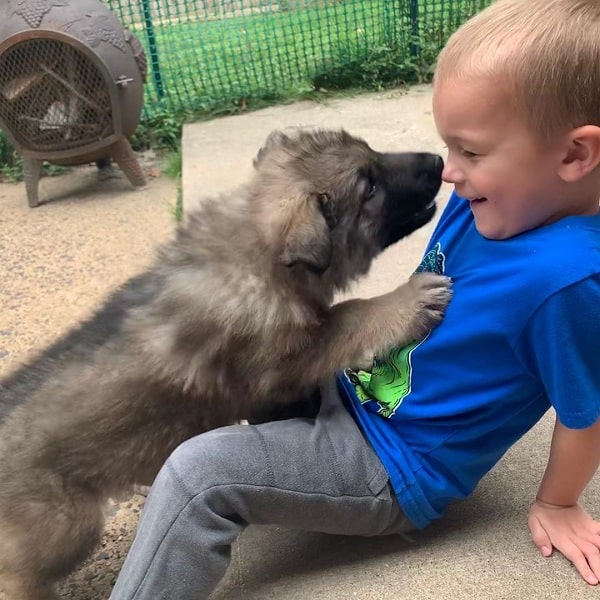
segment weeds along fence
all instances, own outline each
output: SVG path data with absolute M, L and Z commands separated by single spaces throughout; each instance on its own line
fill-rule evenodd
M 463 21 L 489 4 L 492 0 L 105 0 L 109 6 L 145 45 L 149 68 L 146 88 L 145 117 L 150 118 L 157 113 L 187 112 L 212 114 L 238 110 L 255 100 L 275 101 L 287 97 L 295 97 L 321 89 L 338 89 L 354 87 L 375 89 L 412 81 L 428 79 L 435 57 L 448 37 Z

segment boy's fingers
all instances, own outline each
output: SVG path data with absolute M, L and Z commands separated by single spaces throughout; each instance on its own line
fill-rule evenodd
M 536 517 L 529 518 L 529 526 L 532 537 L 534 543 L 545 557 L 552 555 L 552 544 L 548 535 Z
M 600 532 L 592 532 L 587 535 L 587 541 L 596 548 L 600 550 Z
M 566 548 L 560 548 L 561 553 L 572 563 L 586 582 L 591 585 L 597 585 L 599 582 L 598 575 L 600 575 L 600 553 L 596 547 L 590 544 L 586 543 L 581 544 L 570 542 Z
M 585 556 L 579 551 L 574 557 L 567 557 L 577 569 L 583 578 L 588 584 L 593 585 L 597 585 L 599 582 L 598 577 L 594 573 L 591 568 Z
M 592 579 L 585 578 L 590 584 L 595 585 L 599 582 L 600 578 L 600 551 L 596 545 L 590 543 L 585 545 L 587 546 L 583 550 L 587 563 L 592 573 Z

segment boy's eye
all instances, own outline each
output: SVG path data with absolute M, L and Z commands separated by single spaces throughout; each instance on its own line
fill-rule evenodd
M 465 149 L 461 149 L 460 152 L 464 157 L 471 158 L 478 156 L 480 156 L 478 154 Z

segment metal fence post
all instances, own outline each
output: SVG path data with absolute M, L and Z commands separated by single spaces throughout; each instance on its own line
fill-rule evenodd
M 150 53 L 150 59 L 152 75 L 159 100 L 164 97 L 164 91 L 157 46 L 154 27 L 152 19 L 150 4 L 150 0 L 142 0 L 142 6 L 144 22 Z
M 420 53 L 420 46 L 418 40 L 420 39 L 419 24 L 419 5 L 418 0 L 409 0 L 409 16 L 411 28 L 411 35 L 410 52 L 412 57 L 417 57 Z
M 387 46 L 393 46 L 397 37 L 396 29 L 398 28 L 394 18 L 396 0 L 384 0 L 384 40 Z

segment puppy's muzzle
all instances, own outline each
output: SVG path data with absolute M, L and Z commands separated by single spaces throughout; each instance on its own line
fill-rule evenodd
M 441 156 L 433 154 L 423 154 L 422 157 L 421 167 L 417 177 L 418 184 L 425 192 L 435 196 L 439 190 L 441 183 L 441 178 L 444 167 L 444 162 Z

